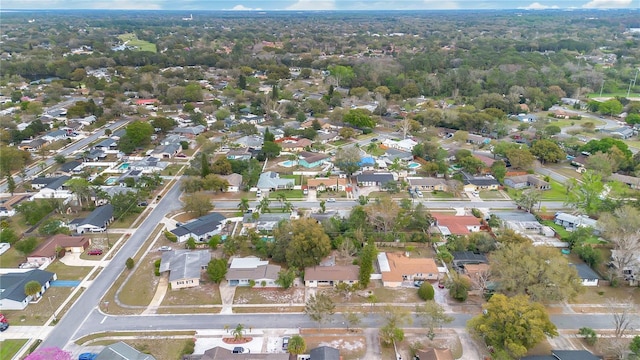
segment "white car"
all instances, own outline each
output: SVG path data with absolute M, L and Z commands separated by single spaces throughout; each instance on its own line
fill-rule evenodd
M 330 198 L 326 201 L 329 202 L 335 202 L 336 201 L 335 198 Z
M 172 249 L 171 247 L 167 246 L 162 246 L 157 250 L 162 251 L 171 251 Z
M 423 193 L 420 191 L 416 191 L 416 193 L 419 198 L 423 198 Z

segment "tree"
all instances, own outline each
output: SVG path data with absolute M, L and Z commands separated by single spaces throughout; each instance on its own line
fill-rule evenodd
M 245 328 L 243 324 L 238 324 L 232 331 L 232 335 L 233 335 L 235 340 L 243 339 L 244 336 Z
M 304 313 L 320 325 L 330 320 L 330 318 L 335 312 L 335 305 L 329 296 L 322 293 L 318 293 L 318 294 L 310 296 L 305 305 Z
M 288 348 L 287 349 L 290 354 L 297 355 L 304 354 L 306 351 L 306 344 L 303 338 L 299 335 L 293 335 L 289 340 Z
M 382 197 L 364 207 L 368 219 L 371 225 L 378 230 L 386 234 L 393 229 L 399 214 L 400 210 L 398 203 L 389 197 Z
M 332 65 L 328 67 L 331 76 L 333 76 L 336 81 L 336 87 L 340 87 L 341 82 L 350 82 L 354 78 L 355 74 L 353 70 L 350 66 Z
M 339 168 L 345 172 L 350 176 L 355 172 L 361 168 L 359 164 L 361 160 L 360 151 L 357 147 L 348 147 L 346 148 L 340 148 L 336 153 L 334 160 L 334 164 Z
M 3 227 L 0 231 L 0 243 L 6 243 L 13 244 L 20 239 L 19 238 L 19 237 L 13 228 L 5 228 Z
M 506 155 L 513 168 L 520 169 L 529 169 L 535 160 L 535 158 L 528 149 L 524 148 L 512 148 L 506 151 Z
M 609 313 L 611 313 L 613 317 L 612 321 L 614 326 L 614 334 L 616 338 L 623 338 L 629 330 L 633 331 L 633 325 L 635 321 L 636 313 L 633 304 L 633 299 L 629 298 L 622 300 L 616 298 L 612 298 L 608 300 L 609 309 Z
M 243 197 L 244 198 L 241 198 L 240 202 L 237 207 L 242 213 L 246 213 L 249 210 L 250 206 L 249 201 L 247 198 Z
M 339 136 L 346 140 L 347 139 L 354 137 L 356 134 L 354 130 L 352 128 L 348 127 L 342 127 L 339 131 Z
M 7 190 L 12 196 L 15 192 L 16 188 L 16 184 L 12 176 L 11 175 L 7 175 Z
M 623 109 L 623 106 L 618 99 L 610 99 L 606 101 L 599 104 L 598 110 L 601 114 L 613 116 L 621 113 Z
M 481 160 L 477 158 L 472 156 L 468 156 L 461 159 L 458 163 L 459 167 L 460 165 L 464 171 L 473 174 L 477 174 L 481 172 L 485 167 L 485 163 Z
M 207 155 L 203 152 L 200 156 L 200 178 L 204 178 L 211 173 L 211 171 Z
M 228 181 L 215 174 L 209 174 L 202 180 L 202 185 L 203 189 L 216 192 L 222 192 L 226 191 L 229 186 Z
M 147 145 L 151 142 L 151 136 L 154 132 L 153 126 L 147 122 L 135 121 L 126 126 L 126 134 L 121 138 L 119 142 L 119 146 L 121 150 L 127 153 L 131 153 L 137 147 L 143 147 Z M 123 144 L 126 144 L 124 149 L 122 148 Z
M 598 223 L 603 233 L 613 246 L 612 259 L 619 276 L 623 275 L 623 270 L 630 267 L 636 260 L 637 256 L 640 251 L 640 210 L 629 205 L 625 205 L 617 209 L 612 213 L 605 213 L 598 219 Z
M 544 129 L 544 133 L 548 136 L 553 136 L 557 134 L 561 133 L 561 129 L 559 126 L 555 125 L 547 125 Z
M 573 298 L 583 289 L 575 267 L 570 266 L 566 258 L 557 249 L 543 246 L 534 246 L 529 243 L 508 243 L 490 254 L 490 268 L 492 279 L 497 285 L 497 292 L 510 296 L 524 294 L 529 295 L 533 301 L 560 301 Z
M 331 249 L 331 241 L 321 225 L 316 220 L 309 218 L 304 218 L 291 221 L 291 238 L 286 250 L 286 259 L 288 266 L 303 269 L 310 266 L 318 265 L 322 259 L 328 255 Z
M 294 268 L 290 268 L 286 270 L 282 270 L 278 273 L 278 277 L 275 282 L 275 283 L 279 285 L 283 288 L 285 289 L 289 289 L 293 284 L 295 280 L 296 276 L 296 269 Z
M 371 118 L 368 111 L 364 109 L 350 109 L 343 117 L 344 122 L 352 125 L 357 128 L 361 129 L 366 128 L 374 128 L 376 124 L 375 120 Z
M 601 196 L 605 188 L 602 180 L 602 176 L 588 169 L 582 176 L 582 182 L 578 184 L 568 195 L 566 203 L 590 215 L 598 214 L 602 201 Z
M 24 285 L 24 293 L 28 296 L 30 296 L 33 300 L 37 299 L 38 295 L 42 289 L 42 285 L 37 281 L 33 280 L 28 282 Z
M 420 286 L 418 290 L 418 295 L 421 299 L 426 301 L 434 299 L 435 291 L 432 285 L 428 282 L 423 282 Z
M 453 317 L 446 314 L 444 308 L 439 304 L 435 300 L 427 300 L 425 304 L 416 306 L 416 313 L 421 322 L 422 326 L 429 329 L 428 337 L 432 340 L 435 335 L 434 330 L 435 327 L 440 327 L 445 324 L 451 323 L 454 319 Z
M 629 349 L 636 358 L 640 358 L 640 335 L 639 335 L 634 336 L 634 337 L 629 345 Z
M 470 279 L 457 273 L 451 273 L 453 274 L 446 283 L 446 287 L 448 288 L 450 296 L 455 299 L 459 301 L 466 301 L 471 284 Z
M 595 154 L 598 152 L 609 153 L 610 149 L 615 146 L 623 153 L 625 157 L 629 159 L 633 156 L 632 152 L 629 150 L 628 145 L 621 140 L 609 137 L 598 140 L 591 140 L 586 144 L 580 148 L 580 151 L 587 152 L 591 154 Z
M 220 283 L 225 277 L 227 272 L 227 262 L 225 259 L 221 259 L 215 258 L 209 262 L 206 270 L 210 280 L 216 283 Z
M 542 191 L 535 189 L 529 189 L 522 192 L 515 201 L 517 205 L 521 207 L 528 212 L 532 212 L 533 208 L 538 205 L 540 201 L 542 196 Z
M 588 345 L 592 346 L 596 344 L 597 339 L 597 335 L 595 331 L 591 328 L 586 327 L 582 327 L 581 329 L 580 327 L 578 334 L 582 336 L 583 336 Z
M 585 166 L 586 168 L 595 172 L 603 177 L 607 177 L 611 175 L 614 171 L 613 167 L 615 163 L 610 159 L 609 155 L 601 152 L 591 155 L 586 159 Z
M 194 238 L 193 237 L 189 237 L 185 243 L 185 248 L 191 250 L 192 250 L 196 248 L 196 242 Z
M 208 197 L 199 191 L 198 193 L 188 194 L 183 197 L 183 210 L 188 213 L 198 217 L 205 215 L 214 209 L 214 205 L 213 205 Z
M 129 191 L 125 193 L 118 193 L 112 196 L 111 203 L 113 207 L 113 214 L 115 219 L 119 219 L 133 213 L 137 213 L 141 212 L 141 207 L 137 206 L 139 202 L 140 196 L 137 192 Z
M 280 145 L 274 142 L 271 141 L 267 141 L 263 143 L 262 151 L 267 158 L 270 159 L 278 157 L 280 155 L 281 149 Z
M 549 162 L 557 162 L 565 158 L 565 153 L 555 142 L 546 139 L 542 139 L 534 142 L 530 153 L 537 157 L 538 157 L 542 164 Z
M 501 183 L 503 183 L 505 177 L 507 172 L 506 164 L 501 160 L 499 160 L 494 162 L 491 166 L 491 174 Z
M 478 336 L 482 337 L 487 345 L 493 347 L 496 352 L 510 358 L 517 359 L 525 355 L 533 347 L 548 336 L 553 337 L 558 335 L 556 327 L 550 320 L 545 308 L 542 304 L 530 301 L 526 295 L 520 295 L 510 298 L 501 294 L 495 294 L 483 307 L 483 313 L 471 319 L 467 325 L 470 330 Z
M 91 183 L 85 179 L 81 178 L 72 178 L 65 183 L 65 185 L 76 197 L 78 201 L 78 205 L 82 208 L 82 199 L 86 199 L 88 201 L 91 194 Z
M 361 254 L 360 258 L 359 279 L 359 285 L 361 288 L 365 288 L 369 285 L 371 276 L 374 270 L 374 262 L 377 256 L 377 249 L 373 241 L 369 241 L 364 247 Z
M 55 347 L 51 347 L 49 348 L 45 348 L 39 349 L 33 352 L 26 357 L 25 360 L 72 360 L 72 354 L 59 348 Z
M 222 239 L 220 235 L 214 235 L 209 239 L 208 244 L 209 248 L 213 250 L 217 249 L 218 245 L 220 244 Z
M 135 264 L 134 260 L 133 259 L 129 257 L 126 261 L 125 264 L 126 268 L 130 270 L 134 268 Z
M 347 331 L 349 331 L 353 328 L 358 327 L 361 323 L 361 318 L 359 313 L 353 312 L 346 312 L 342 313 L 344 320 L 347 326 Z
M 38 241 L 36 237 L 32 236 L 17 242 L 14 247 L 17 251 L 26 256 L 27 255 L 34 251 L 38 245 Z
M 380 329 L 380 338 L 383 344 L 390 346 L 397 342 L 404 340 L 404 332 L 401 327 L 412 323 L 412 320 L 410 312 L 403 308 L 387 305 L 382 313 L 382 317 L 384 321 L 384 325 Z

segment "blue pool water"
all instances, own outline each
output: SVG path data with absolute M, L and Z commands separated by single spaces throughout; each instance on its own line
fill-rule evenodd
M 74 287 L 78 286 L 81 282 L 82 281 L 64 280 L 55 280 L 50 283 L 51 287 Z
M 284 167 L 291 167 L 295 166 L 297 162 L 296 161 L 288 160 L 287 161 L 281 162 L 280 165 Z
M 116 177 L 110 177 L 105 180 L 105 185 L 111 185 L 115 184 L 118 178 Z
M 124 164 L 120 165 L 118 169 L 123 170 L 127 170 L 129 167 L 129 163 L 122 163 Z
M 418 163 L 414 162 L 410 162 L 408 165 L 408 168 L 413 169 L 419 168 L 421 165 Z

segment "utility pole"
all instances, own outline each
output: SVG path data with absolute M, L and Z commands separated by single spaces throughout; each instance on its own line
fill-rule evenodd
M 605 80 L 603 80 L 601 85 L 600 94 L 599 96 L 602 97 L 603 88 L 604 86 Z
M 640 68 L 637 68 L 636 71 L 635 76 L 633 80 L 630 79 L 630 83 L 628 89 L 626 97 L 628 98 L 630 94 L 631 88 L 635 86 L 636 85 L 636 81 L 638 76 L 638 72 L 640 71 Z

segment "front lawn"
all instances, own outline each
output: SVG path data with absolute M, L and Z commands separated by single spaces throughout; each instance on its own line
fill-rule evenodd
M 0 342 L 0 359 L 12 359 L 15 354 L 21 349 L 28 340 L 26 339 L 6 339 Z
M 434 192 L 427 193 L 423 192 L 428 198 L 441 199 L 450 199 L 454 198 L 454 197 L 453 193 L 447 192 L 438 191 L 434 191 Z
M 567 238 L 570 234 L 570 232 L 568 231 L 563 227 L 557 224 L 551 220 L 544 220 L 546 221 L 542 221 L 542 224 L 550 227 L 553 228 L 556 233 L 563 239 Z
M 554 180 L 550 180 L 551 190 L 546 190 L 542 192 L 542 199 L 543 201 L 547 200 L 552 201 L 565 201 L 567 197 L 567 194 L 565 186 Z
M 284 194 L 285 195 L 287 200 L 290 199 L 300 199 L 304 198 L 304 195 L 302 190 L 293 189 L 291 190 L 286 190 L 270 191 L 269 194 L 269 198 L 273 200 L 278 198 L 279 193 L 280 194 Z

